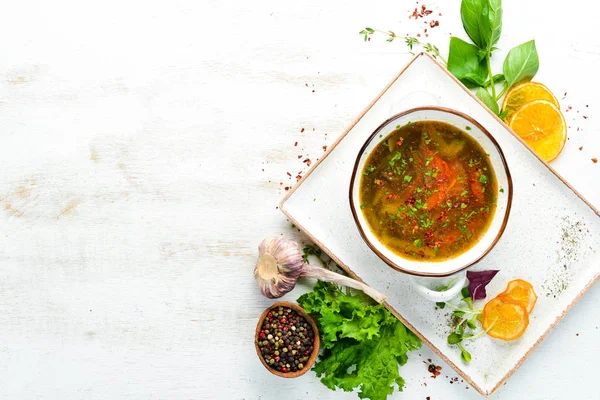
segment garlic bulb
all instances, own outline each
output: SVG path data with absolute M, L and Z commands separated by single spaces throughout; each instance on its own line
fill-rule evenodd
M 380 304 L 385 300 L 385 296 L 363 283 L 328 270 L 324 268 L 311 266 L 302 260 L 302 253 L 298 243 L 284 237 L 264 239 L 259 246 L 259 258 L 254 270 L 254 276 L 258 283 L 260 291 L 268 298 L 279 298 L 293 289 L 298 278 L 302 276 L 307 276 L 361 290 Z

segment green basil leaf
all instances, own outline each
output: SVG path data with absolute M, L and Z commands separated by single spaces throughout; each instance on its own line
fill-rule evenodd
M 479 88 L 476 93 L 476 96 L 491 110 L 497 115 L 499 114 L 499 108 L 497 103 L 495 99 L 491 96 L 487 90 L 483 88 Z
M 534 77 L 538 70 L 539 66 L 539 60 L 534 40 L 532 40 L 515 47 L 509 51 L 503 64 L 503 71 L 506 82 L 509 88 L 517 84 L 525 81 L 529 81 Z
M 503 74 L 497 74 L 493 76 L 494 85 L 502 82 L 506 79 L 505 78 Z M 486 88 L 490 86 L 491 84 L 490 80 L 489 79 L 485 82 L 484 87 Z
M 488 50 L 489 54 L 493 50 L 493 46 L 497 43 L 500 37 L 502 28 L 502 11 L 501 0 L 483 0 L 482 13 L 480 19 L 480 32 L 484 48 Z
M 463 0 L 461 3 L 461 19 L 465 30 L 473 42 L 480 48 L 485 48 L 484 42 L 481 31 L 480 20 L 483 13 L 483 7 L 486 0 Z
M 466 86 L 471 88 L 483 86 L 486 80 L 486 65 L 477 57 L 479 48 L 456 37 L 450 38 L 450 48 L 447 66 L 449 71 Z

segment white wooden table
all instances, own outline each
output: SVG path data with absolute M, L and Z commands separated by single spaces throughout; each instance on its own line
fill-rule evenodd
M 305 156 L 315 160 L 411 57 L 402 43 L 387 44 L 382 36 L 364 44 L 357 32 L 367 25 L 416 35 L 422 23 L 407 19 L 416 2 L 280 1 L 120 1 L 86 2 L 61 0 L 56 2 L 24 1 L 6 3 L 0 16 L 0 223 L 4 232 L 0 250 L 0 399 L 353 399 L 357 395 L 330 391 L 311 372 L 296 380 L 283 380 L 267 373 L 256 357 L 252 342 L 257 316 L 272 302 L 261 296 L 252 278 L 257 245 L 265 236 L 285 234 L 302 239 L 277 209 L 278 202 L 299 171 L 306 171 Z M 600 157 L 600 129 L 597 72 L 600 68 L 600 53 L 594 17 L 600 9 L 592 0 L 573 3 L 505 0 L 504 29 L 495 63 L 497 71 L 508 48 L 536 38 L 541 66 L 536 80 L 546 83 L 560 99 L 571 129 L 566 149 L 553 166 L 596 206 L 600 207 L 600 164 L 591 163 L 591 157 Z M 600 352 L 600 287 L 590 291 L 494 398 L 501 399 L 597 399 L 597 363 Z M 423 361 L 435 356 L 425 347 L 400 371 L 407 381 L 405 392 L 393 398 L 418 399 L 477 399 L 481 396 L 461 383 L 448 383 L 456 374 L 444 364 L 441 377 L 431 379 Z M 443 14 L 429 38 L 447 53 L 449 33 L 464 36 L 458 12 L 459 1 L 426 1 L 427 7 Z M 284 298 L 292 301 L 310 286 L 306 283 Z

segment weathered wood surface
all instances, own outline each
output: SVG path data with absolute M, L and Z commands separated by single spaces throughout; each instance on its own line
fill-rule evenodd
M 245 2 L 221 1 L 127 2 L 107 1 L 90 4 L 66 0 L 55 2 L 7 2 L 0 17 L 0 159 L 0 220 L 4 233 L 0 254 L 0 398 L 15 399 L 258 399 L 291 398 L 347 399 L 356 395 L 329 391 L 310 373 L 296 380 L 284 380 L 266 373 L 256 357 L 252 342 L 257 316 L 272 302 L 260 296 L 251 276 L 259 241 L 267 235 L 299 235 L 275 207 L 298 172 L 306 170 L 305 156 L 315 160 L 411 57 L 401 43 L 386 44 L 382 36 L 364 44 L 356 32 L 367 25 L 416 35 L 421 22 L 407 19 L 414 2 Z M 558 95 L 570 125 L 568 146 L 553 166 L 596 206 L 600 208 L 600 166 L 589 159 L 600 156 L 596 75 L 600 65 L 600 48 L 592 19 L 599 7 L 595 2 L 562 3 L 504 1 L 504 29 L 495 66 L 510 47 L 535 37 L 542 65 L 537 79 L 545 83 Z M 593 288 L 496 396 L 500 399 L 529 399 L 596 398 L 594 362 L 599 354 L 600 289 Z M 424 399 L 480 398 L 474 390 L 447 381 L 455 375 L 446 365 L 437 380 L 430 379 L 423 361 L 434 356 L 424 347 L 401 371 L 407 382 L 405 393 L 395 398 Z M 443 15 L 429 39 L 445 51 L 450 33 L 463 35 L 456 1 L 425 4 Z M 309 286 L 304 285 L 284 299 L 293 300 Z

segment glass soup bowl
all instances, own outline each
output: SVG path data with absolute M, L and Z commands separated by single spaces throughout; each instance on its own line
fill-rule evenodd
M 461 112 L 446 108 L 431 106 L 408 110 L 394 116 L 381 124 L 368 138 L 357 155 L 351 179 L 349 196 L 351 211 L 361 236 L 374 253 L 393 269 L 412 275 L 412 281 L 419 293 L 426 298 L 436 301 L 445 301 L 457 294 L 463 286 L 465 279 L 464 270 L 475 264 L 489 253 L 500 239 L 505 229 L 509 216 L 512 200 L 512 183 L 509 169 L 502 151 L 497 142 L 489 132 L 472 118 Z M 383 244 L 370 229 L 367 221 L 360 207 L 359 190 L 364 166 L 373 151 L 396 127 L 420 121 L 435 121 L 444 122 L 458 128 L 477 142 L 489 156 L 489 160 L 497 179 L 496 208 L 487 229 L 473 246 L 449 259 L 432 261 L 406 258 L 394 252 Z M 434 288 L 454 279 L 454 283 L 447 292 L 437 292 Z

